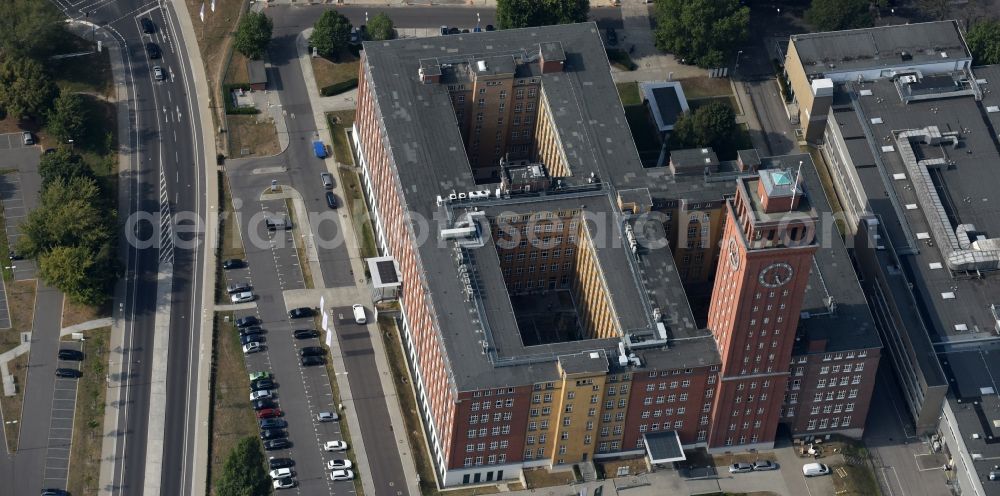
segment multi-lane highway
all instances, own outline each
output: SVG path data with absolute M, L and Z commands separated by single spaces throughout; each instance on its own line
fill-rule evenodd
M 119 45 L 120 59 L 112 62 L 122 68 L 114 77 L 128 103 L 128 135 L 118 136 L 125 160 L 120 163 L 120 188 L 119 215 L 124 227 L 122 248 L 127 273 L 115 296 L 114 318 L 122 330 L 118 362 L 110 364 L 120 382 L 115 433 L 115 463 L 111 489 L 113 495 L 142 494 L 147 477 L 147 436 L 163 440 L 162 465 L 152 465 L 162 468 L 161 495 L 186 494 L 191 478 L 188 461 L 192 457 L 193 441 L 195 360 L 200 330 L 196 317 L 200 314 L 202 260 L 197 231 L 192 225 L 205 218 L 204 163 L 201 123 L 186 46 L 196 46 L 193 40 L 186 42 L 179 36 L 178 19 L 168 3 L 133 0 L 53 0 L 69 18 L 94 23 L 105 39 Z M 157 275 L 162 272 L 173 275 L 170 289 L 169 338 L 159 350 L 154 347 L 156 313 Z M 155 353 L 165 360 L 170 373 L 155 377 L 151 373 Z M 150 389 L 162 388 L 166 399 L 151 406 Z M 139 19 L 147 17 L 156 25 L 152 33 L 144 33 Z M 151 59 L 146 43 L 159 45 L 160 58 Z M 153 67 L 163 69 L 163 81 L 154 80 Z M 38 493 L 36 485 L 18 495 Z M 151 417 L 154 425 L 155 432 L 149 432 Z

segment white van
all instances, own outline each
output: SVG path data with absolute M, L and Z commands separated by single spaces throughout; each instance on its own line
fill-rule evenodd
M 805 477 L 810 477 L 824 475 L 831 473 L 829 467 L 824 464 L 820 463 L 808 463 L 802 467 L 802 472 Z
M 352 307 L 354 319 L 357 324 L 362 325 L 366 323 L 367 321 L 364 307 L 359 304 L 354 304 Z

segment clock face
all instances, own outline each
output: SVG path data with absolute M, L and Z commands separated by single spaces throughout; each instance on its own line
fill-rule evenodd
M 792 278 L 794 271 L 790 264 L 781 262 L 770 264 L 762 269 L 759 276 L 759 281 L 761 285 L 770 288 L 774 288 L 782 286 L 788 283 Z
M 739 269 L 740 263 L 740 259 L 737 242 L 736 242 L 735 238 L 731 238 L 728 247 L 728 257 L 731 267 L 734 272 Z

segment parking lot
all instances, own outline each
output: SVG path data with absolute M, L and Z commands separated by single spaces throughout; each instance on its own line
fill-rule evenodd
M 40 178 L 37 171 L 41 152 L 39 146 L 23 146 L 19 133 L 0 134 L 0 173 L 0 202 L 2 202 L 5 222 L 5 232 L 9 247 L 13 250 L 20 235 L 19 226 L 29 211 L 37 205 L 40 188 Z M 27 280 L 36 278 L 37 268 L 33 260 L 17 260 L 12 263 L 15 280 Z
M 43 477 L 43 487 L 65 488 L 67 482 L 77 391 L 77 379 L 54 377 L 55 383 L 53 390 L 52 414 L 49 428 Z M 60 342 L 60 349 L 70 349 L 85 352 L 84 343 L 79 341 Z M 58 360 L 57 367 L 79 370 L 81 362 L 70 360 Z
M 263 218 L 289 218 L 284 200 L 257 201 L 261 189 L 251 186 L 241 191 L 234 187 L 234 197 L 245 194 L 243 201 L 234 202 L 244 207 L 237 211 L 248 267 L 226 271 L 226 283 L 249 282 L 256 297 L 254 309 L 235 312 L 237 318 L 253 315 L 261 320 L 261 327 L 266 331 L 261 342 L 263 351 L 246 355 L 247 371 L 266 371 L 273 374 L 276 385 L 274 399 L 288 424 L 286 429 L 291 447 L 283 450 L 269 451 L 267 457 L 292 457 L 300 494 L 323 494 L 346 495 L 355 493 L 353 482 L 331 482 L 325 467 L 327 460 L 349 458 L 349 452 L 325 453 L 322 446 L 326 441 L 341 440 L 339 422 L 316 422 L 315 415 L 322 411 L 337 411 L 325 366 L 300 366 L 299 351 L 303 346 L 320 346 L 318 338 L 296 339 L 292 336 L 294 329 L 315 329 L 314 318 L 290 319 L 283 295 L 284 290 L 304 289 L 303 276 L 294 245 L 295 230 L 268 231 Z M 359 467 L 352 467 L 356 475 Z

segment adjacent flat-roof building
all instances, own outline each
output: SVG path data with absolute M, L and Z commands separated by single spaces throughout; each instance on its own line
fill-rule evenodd
M 357 114 L 352 136 L 381 253 L 398 261 L 403 339 L 439 481 L 448 486 L 516 478 L 523 468 L 588 462 L 596 458 L 647 454 L 646 439 L 655 439 L 656 460 L 676 459 L 676 445 L 723 450 L 771 447 L 778 424 L 786 424 L 796 437 L 832 433 L 861 435 L 881 346 L 842 242 L 828 220 L 832 214 L 808 155 L 765 157 L 744 150 L 735 162 L 719 162 L 711 150 L 680 153 L 672 167 L 642 168 L 595 23 L 365 43 L 360 70 Z M 718 273 L 736 261 L 740 277 Z M 691 287 L 703 288 L 705 299 L 690 298 Z
M 875 27 L 862 29 L 791 35 L 785 58 L 785 72 L 789 82 L 792 104 L 798 110 L 798 121 L 807 140 L 816 141 L 822 137 L 834 83 L 863 80 L 871 80 L 911 73 L 924 75 L 941 74 L 965 70 L 971 66 L 972 59 L 957 22 L 945 21 Z
M 1000 453 L 1000 406 L 997 395 L 997 346 L 1000 324 L 1000 186 L 1000 66 L 991 66 L 931 74 L 919 71 L 896 74 L 878 79 L 837 83 L 833 91 L 821 148 L 828 164 L 847 225 L 856 236 L 855 252 L 867 297 L 907 401 L 908 410 L 920 432 L 941 438 L 963 494 L 998 494 L 996 460 Z

